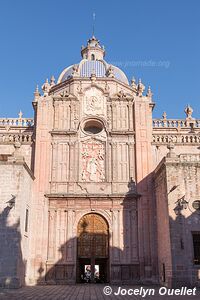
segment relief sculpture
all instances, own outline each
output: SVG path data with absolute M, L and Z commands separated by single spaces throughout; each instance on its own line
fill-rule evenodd
M 84 113 L 88 115 L 88 114 L 93 115 L 105 115 L 106 113 L 106 103 L 105 98 L 100 90 L 99 90 L 95 88 L 91 88 L 91 89 L 85 92 L 84 103 Z
M 100 142 L 93 139 L 89 141 L 82 143 L 81 156 L 81 160 L 82 170 L 81 177 L 82 181 L 101 182 L 105 180 L 105 168 L 104 164 L 105 164 L 104 144 Z

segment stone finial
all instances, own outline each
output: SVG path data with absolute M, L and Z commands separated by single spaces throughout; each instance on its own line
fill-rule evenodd
M 38 101 L 37 100 L 39 97 L 40 96 L 39 89 L 38 85 L 37 84 L 34 94 L 34 101 Z
M 193 119 L 192 115 L 193 111 L 192 107 L 188 104 L 185 109 L 184 111 L 185 111 L 187 118 L 188 119 Z
M 151 88 L 149 85 L 146 96 L 151 100 L 152 100 L 153 94 L 151 90 Z
M 142 97 L 143 93 L 145 89 L 145 87 L 142 82 L 140 78 L 137 86 L 138 96 Z
M 50 86 L 50 85 L 48 81 L 48 80 L 47 78 L 45 82 L 42 86 L 42 89 L 44 93 L 44 96 L 47 96 L 51 87 Z
M 52 74 L 50 81 L 50 85 L 51 87 L 55 85 L 55 78 Z
M 131 86 L 133 89 L 137 89 L 137 86 L 135 78 L 133 77 L 131 81 Z
M 19 114 L 18 112 L 19 119 L 22 119 L 23 114 L 21 110 L 20 110 Z
M 162 115 L 162 117 L 165 121 L 167 119 L 167 115 L 165 111 L 164 111 Z

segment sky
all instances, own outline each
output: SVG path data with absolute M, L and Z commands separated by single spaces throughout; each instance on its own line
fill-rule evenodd
M 133 76 L 137 82 L 140 77 L 146 88 L 150 85 L 153 93 L 153 97 L 156 104 L 153 114 L 153 118 L 161 118 L 164 110 L 169 118 L 185 118 L 184 108 L 189 103 L 194 110 L 193 116 L 200 119 L 200 78 L 199 74 L 200 66 L 200 0 L 194 0 L 115 0 L 83 0 L 33 0 L 0 0 L 0 117 L 16 117 L 21 109 L 24 117 L 33 117 L 32 101 L 35 88 L 38 83 L 40 89 L 45 80 L 53 75 L 57 79 L 62 70 L 68 66 L 77 63 L 81 60 L 80 49 L 92 35 L 93 12 L 96 16 L 95 25 L 95 35 L 105 47 L 106 51 L 105 60 L 118 66 L 125 72 L 130 81 Z

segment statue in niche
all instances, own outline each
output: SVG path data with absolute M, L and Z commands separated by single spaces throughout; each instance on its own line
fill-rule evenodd
M 81 177 L 82 181 L 93 182 L 101 182 L 105 180 L 105 168 L 104 163 L 105 165 L 104 145 L 103 143 L 93 140 L 88 141 L 90 142 L 86 142 L 82 143 L 82 147 L 81 156 L 82 164 L 81 162 L 82 168 Z

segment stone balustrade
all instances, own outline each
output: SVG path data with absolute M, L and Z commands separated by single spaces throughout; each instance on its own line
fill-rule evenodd
M 198 162 L 199 164 L 200 160 L 200 154 L 180 154 L 179 156 L 180 162 Z
M 23 127 L 32 127 L 34 124 L 34 119 L 30 118 L 0 118 L 0 126 L 6 127 L 4 126 Z
M 0 133 L 0 144 L 9 143 L 13 144 L 13 143 L 17 142 L 30 144 L 32 141 L 32 132 L 26 133 L 25 132 L 21 133 L 11 133 L 7 132 L 9 133 Z
M 200 142 L 200 135 L 198 134 L 178 134 L 174 135 L 166 134 L 153 134 L 152 137 L 152 142 L 156 144 L 167 144 L 171 142 L 171 143 L 190 144 L 199 144 Z
M 190 123 L 192 123 L 194 128 L 200 128 L 200 120 L 197 120 L 193 119 L 190 121 L 191 120 L 181 119 L 153 119 L 153 128 L 191 128 Z

